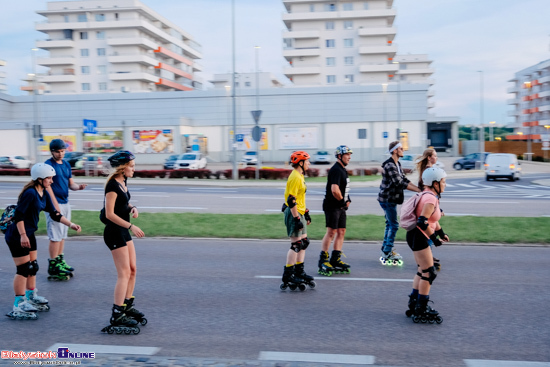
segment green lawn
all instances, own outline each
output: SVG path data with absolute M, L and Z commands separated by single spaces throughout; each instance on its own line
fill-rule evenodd
M 142 213 L 133 223 L 141 228 L 148 237 L 163 236 L 190 237 L 245 238 L 276 239 L 285 239 L 286 235 L 282 214 L 266 214 L 262 215 L 236 214 L 156 213 Z M 550 217 L 537 218 L 517 217 L 444 217 L 441 221 L 442 226 L 453 242 L 506 243 L 543 243 L 550 244 Z M 351 240 L 382 241 L 385 225 L 383 216 L 369 215 L 348 216 L 346 239 Z M 82 225 L 82 235 L 102 235 L 104 226 L 99 220 L 99 212 L 73 211 L 73 222 Z M 324 215 L 312 215 L 313 222 L 308 228 L 308 235 L 310 239 L 321 240 L 325 232 Z M 39 225 L 39 234 L 45 234 L 45 219 L 42 215 Z M 405 241 L 405 230 L 399 229 L 396 240 Z

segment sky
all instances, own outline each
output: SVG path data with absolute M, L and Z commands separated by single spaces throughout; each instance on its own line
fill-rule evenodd
M 493 120 L 502 125 L 512 121 L 506 112 L 513 108 L 505 102 L 513 97 L 505 91 L 513 84 L 508 82 L 516 72 L 546 60 L 550 59 L 550 0 L 395 0 L 393 5 L 397 12 L 394 26 L 398 29 L 394 43 L 398 48 L 398 54 L 427 54 L 432 62 L 435 96 L 431 99 L 435 106 L 430 113 L 440 116 L 457 116 L 462 125 L 479 124 L 483 113 L 484 125 Z M 208 82 L 213 74 L 232 72 L 231 0 L 141 0 L 148 6 L 193 36 L 202 46 L 203 58 L 199 62 L 203 67 L 202 78 Z M 285 10 L 281 0 L 235 0 L 236 72 L 255 72 L 255 46 L 259 46 L 259 70 L 272 73 L 285 84 L 290 83 L 281 70 L 288 65 L 282 55 L 282 33 L 285 28 L 280 16 Z M 32 71 L 32 50 L 36 40 L 45 38 L 45 34 L 34 30 L 34 23 L 45 19 L 34 11 L 47 9 L 46 0 L 0 0 L 0 58 L 9 64 L 2 69 L 7 74 L 8 94 L 21 95 L 22 78 Z

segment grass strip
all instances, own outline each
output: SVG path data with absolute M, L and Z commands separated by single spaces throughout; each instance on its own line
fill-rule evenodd
M 240 214 L 163 213 L 162 213 L 141 213 L 138 218 L 131 221 L 144 231 L 147 237 L 197 237 L 281 239 L 287 238 L 282 214 L 264 214 L 260 215 Z M 550 243 L 550 217 L 483 217 L 466 216 L 462 217 L 443 217 L 440 223 L 453 242 L 494 243 Z M 371 215 L 348 216 L 346 240 L 382 241 L 385 227 L 385 220 L 383 216 Z M 82 226 L 82 235 L 103 235 L 104 226 L 99 220 L 99 212 L 81 211 L 74 210 L 72 214 L 72 221 Z M 312 215 L 313 222 L 308 228 L 308 238 L 316 240 L 322 239 L 326 231 L 324 215 Z M 46 235 L 46 220 L 42 213 L 38 234 Z M 397 233 L 397 240 L 404 241 L 406 232 L 401 228 Z M 74 231 L 70 230 L 70 235 L 75 235 Z

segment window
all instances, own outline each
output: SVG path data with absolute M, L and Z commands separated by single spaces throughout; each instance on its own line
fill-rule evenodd
M 235 82 L 235 87 L 239 87 L 239 82 Z
M 353 21 L 344 21 L 344 29 L 350 30 L 348 29 L 353 29 Z
M 251 86 L 251 82 L 245 82 L 245 87 L 250 87 Z
M 344 64 L 347 65 L 354 65 L 354 57 L 350 56 L 348 57 L 344 57 Z
M 344 39 L 344 47 L 353 47 L 353 39 Z
M 334 48 L 335 46 L 335 40 L 333 39 L 327 39 L 326 42 L 326 47 L 329 48 Z
M 343 10 L 346 11 L 352 11 L 353 9 L 353 3 L 343 3 Z
M 88 39 L 88 32 L 80 32 L 80 39 L 84 40 Z
M 310 12 L 315 12 L 315 6 L 314 4 L 310 4 L 309 8 L 310 10 Z
M 335 23 L 332 21 L 329 21 L 325 22 L 325 29 L 328 30 L 334 30 L 335 28 Z
M 97 66 L 97 73 L 100 74 L 106 74 L 106 65 L 101 65 Z
M 101 91 L 106 91 L 107 89 L 107 83 L 105 82 L 102 82 L 98 83 L 98 89 Z
M 95 20 L 99 22 L 100 21 L 105 21 L 105 14 L 95 14 Z
M 82 91 L 90 91 L 90 83 L 83 83 L 81 84 L 82 88 Z
M 80 51 L 81 57 L 88 57 L 89 55 L 89 50 L 87 49 L 81 49 Z
M 327 75 L 327 84 L 335 84 L 336 82 L 336 76 L 334 75 Z
M 325 11 L 332 11 L 330 12 L 336 11 L 336 5 L 333 3 L 329 4 L 325 4 Z
M 106 54 L 105 48 L 97 48 L 97 56 L 105 56 Z
M 118 21 L 119 19 L 119 14 L 117 13 L 115 13 L 115 20 Z
M 87 22 L 87 18 L 86 14 L 79 14 L 77 20 L 78 18 L 78 22 Z
M 346 82 L 344 83 L 353 83 L 354 81 L 354 75 L 352 74 L 347 74 L 349 75 L 345 75 L 344 81 Z
M 106 34 L 105 31 L 97 31 L 96 34 L 96 38 L 99 39 L 105 39 Z
M 67 15 L 64 16 L 64 21 L 67 22 L 71 21 L 70 20 L 69 16 Z
M 335 66 L 336 64 L 336 58 L 334 57 L 327 57 L 326 60 L 326 66 Z
M 90 74 L 90 67 L 88 66 L 81 66 L 81 74 Z

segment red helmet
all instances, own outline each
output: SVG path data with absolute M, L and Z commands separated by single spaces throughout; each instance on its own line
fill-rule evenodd
M 310 157 L 308 153 L 304 151 L 296 151 L 291 154 L 290 160 L 292 164 L 297 164 L 301 161 L 304 161 L 310 159 Z

